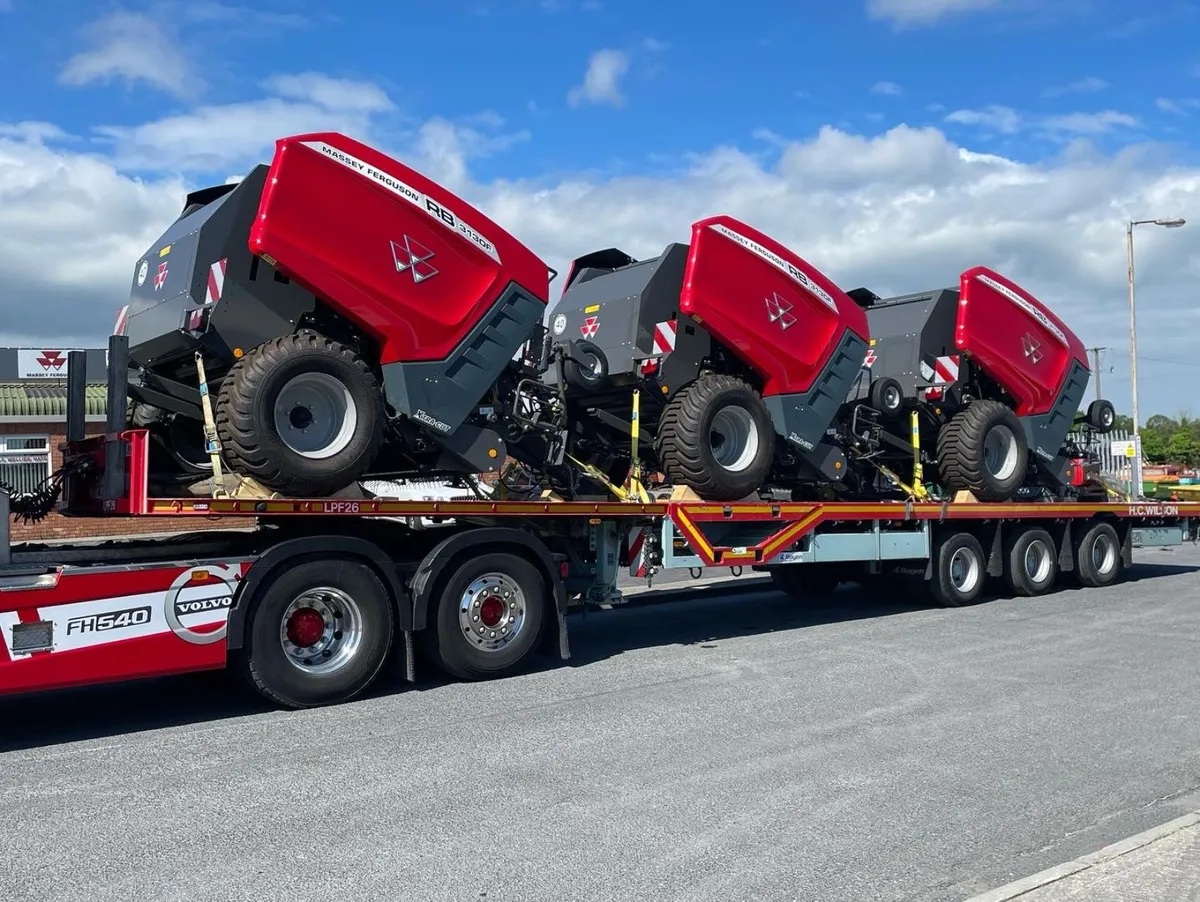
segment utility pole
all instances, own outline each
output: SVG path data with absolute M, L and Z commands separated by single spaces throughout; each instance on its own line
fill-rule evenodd
M 1092 354 L 1093 362 L 1093 371 L 1095 375 L 1095 382 L 1096 400 L 1102 400 L 1101 385 L 1101 368 L 1100 353 L 1105 350 L 1109 350 L 1105 347 L 1095 347 L 1087 349 Z

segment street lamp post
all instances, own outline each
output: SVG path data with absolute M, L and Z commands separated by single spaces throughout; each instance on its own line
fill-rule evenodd
M 1133 237 L 1134 227 L 1138 225 L 1151 224 L 1169 228 L 1179 228 L 1186 224 L 1186 220 L 1182 218 L 1157 218 L 1159 219 L 1128 221 L 1127 226 L 1127 266 L 1130 324 L 1130 369 L 1132 404 L 1134 455 L 1132 463 L 1132 489 L 1131 498 L 1137 499 L 1142 497 L 1143 488 L 1138 385 L 1137 380 L 1137 354 L 1136 331 L 1134 245 Z

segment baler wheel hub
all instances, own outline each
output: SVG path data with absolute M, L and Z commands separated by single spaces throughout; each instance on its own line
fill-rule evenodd
M 1020 457 L 1017 439 L 1005 425 L 996 425 L 988 432 L 984 445 L 985 465 L 992 476 L 998 480 L 1006 480 L 1016 471 Z
M 758 454 L 759 446 L 759 434 L 750 412 L 744 408 L 732 406 L 722 407 L 714 416 L 710 431 L 710 445 L 714 459 L 722 467 L 733 472 L 742 472 L 753 463 Z

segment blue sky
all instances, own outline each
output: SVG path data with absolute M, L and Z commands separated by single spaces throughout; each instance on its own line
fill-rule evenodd
M 1089 344 L 1107 346 L 1106 395 L 1128 392 L 1123 228 L 1126 218 L 1187 216 L 1185 231 L 1142 229 L 1137 236 L 1144 403 L 1171 408 L 1192 403 L 1178 373 L 1196 371 L 1188 330 L 1200 326 L 1200 165 L 1195 142 L 1200 109 L 1200 4 L 1170 0 L 1138 5 L 1108 0 L 866 0 L 729 3 L 613 0 L 404 0 L 339 5 L 301 0 L 89 3 L 48 0 L 0 0 L 0 191 L 0 306 L 3 343 L 97 343 L 128 288 L 130 268 L 175 215 L 187 188 L 237 176 L 270 156 L 273 139 L 302 130 L 341 129 L 413 164 L 479 206 L 559 268 L 572 256 L 612 244 L 644 257 L 685 236 L 691 220 L 718 213 L 735 215 L 779 238 L 847 288 L 865 283 L 885 294 L 955 284 L 960 270 L 983 263 L 1011 275 L 1058 310 Z

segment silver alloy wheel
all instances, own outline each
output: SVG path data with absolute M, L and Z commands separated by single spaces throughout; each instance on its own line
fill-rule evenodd
M 1105 576 L 1111 573 L 1117 567 L 1118 554 L 1117 547 L 1111 536 L 1103 533 L 1096 537 L 1091 550 L 1091 557 L 1093 565 L 1098 575 Z
M 1053 565 L 1051 550 L 1042 539 L 1033 539 L 1026 548 L 1024 556 L 1024 565 L 1026 572 L 1030 579 L 1037 583 L 1043 583 L 1049 576 Z
M 288 661 L 305 673 L 323 675 L 339 670 L 355 657 L 362 642 L 363 634 L 363 617 L 357 602 L 342 590 L 330 587 L 317 587 L 304 592 L 291 602 L 281 618 L 280 640 Z
M 308 459 L 326 459 L 344 450 L 352 440 L 358 424 L 357 410 L 350 392 L 340 380 L 326 373 L 313 372 L 296 375 L 283 386 L 274 404 L 274 424 L 279 437 L 290 450 Z
M 460 627 L 467 641 L 480 650 L 490 653 L 501 651 L 519 635 L 525 623 L 527 610 L 524 592 L 515 580 L 507 574 L 493 572 L 479 576 L 464 590 L 459 603 L 459 617 Z
M 1005 480 L 1011 477 L 1016 470 L 1019 456 L 1019 448 L 1016 437 L 1008 427 L 998 425 L 991 428 L 984 439 L 984 464 L 990 474 L 997 480 Z
M 894 412 L 900 409 L 903 399 L 900 389 L 893 385 L 889 385 L 883 393 L 883 401 L 886 412 Z
M 734 472 L 741 472 L 751 466 L 758 453 L 760 445 L 758 430 L 751 413 L 743 407 L 727 406 L 722 408 L 714 415 L 709 434 L 710 448 L 716 463 L 724 469 Z
M 978 557 L 966 548 L 959 548 L 952 554 L 949 564 L 949 578 L 954 588 L 959 592 L 965 595 L 973 591 L 980 581 L 981 567 Z

